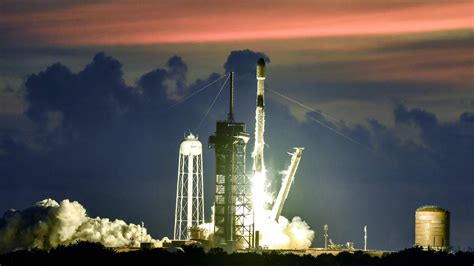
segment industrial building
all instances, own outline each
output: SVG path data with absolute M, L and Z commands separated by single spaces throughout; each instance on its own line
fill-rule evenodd
M 450 212 L 438 206 L 432 205 L 426 205 L 417 209 L 415 215 L 415 245 L 423 247 L 425 249 L 444 250 L 449 250 L 450 246 Z

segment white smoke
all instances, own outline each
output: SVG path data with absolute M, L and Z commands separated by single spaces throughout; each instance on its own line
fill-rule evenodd
M 260 231 L 260 237 L 259 246 L 271 249 L 304 249 L 310 247 L 315 236 L 314 231 L 310 229 L 310 226 L 298 216 L 294 217 L 290 221 L 286 218 L 280 215 L 278 222 L 273 218 L 271 207 L 268 203 L 273 201 L 273 194 L 265 189 L 265 186 L 261 186 L 261 182 L 256 186 L 253 184 L 252 198 L 258 198 L 258 200 L 253 202 L 259 204 L 254 205 L 255 225 L 256 230 Z M 266 176 L 265 171 L 261 175 L 261 177 L 265 182 Z M 286 171 L 282 171 L 284 174 Z
M 263 213 L 265 213 L 263 221 L 262 220 L 260 245 L 272 249 L 305 249 L 310 247 L 315 237 L 315 233 L 305 221 L 298 216 L 293 217 L 290 222 L 285 216 L 280 215 L 278 222 L 270 218 L 271 214 L 270 206 L 266 205 L 264 207 Z M 274 202 L 276 192 L 272 192 L 265 190 L 264 194 L 268 198 L 270 198 L 270 202 Z M 287 174 L 288 170 L 283 170 L 278 173 L 283 177 Z
M 299 217 L 293 217 L 291 222 L 286 218 L 280 215 L 278 222 L 268 219 L 264 221 L 264 226 L 261 227 L 261 233 L 260 246 L 272 249 L 304 249 L 310 247 L 315 235 L 314 231 L 310 229 L 309 225 Z
M 209 223 L 204 223 L 197 226 L 206 232 L 205 234 L 208 240 L 213 240 L 214 230 L 215 223 L 214 223 L 215 205 L 212 205 L 211 208 L 211 222 Z
M 310 247 L 315 236 L 315 232 L 310 227 L 307 223 L 297 216 L 292 218 L 291 222 L 283 216 L 280 216 L 278 222 L 270 218 L 271 210 L 262 210 L 262 217 L 260 227 L 260 238 L 259 243 L 260 247 L 271 249 L 305 249 Z M 214 227 L 214 219 L 209 223 L 205 223 L 198 226 L 207 231 L 208 240 L 213 241 Z M 214 217 L 214 207 L 212 207 L 212 217 Z M 253 220 L 250 215 L 250 220 Z
M 80 241 L 98 242 L 108 247 L 139 247 L 140 241 L 147 242 L 160 243 L 152 238 L 147 232 L 146 228 L 133 224 L 128 224 L 121 220 L 116 220 L 112 221 L 106 218 L 97 217 L 93 218 L 87 216 L 86 210 L 79 202 L 66 199 L 59 203 L 51 199 L 45 199 L 22 211 L 11 210 L 5 213 L 0 220 L 0 252 L 10 251 L 15 249 L 38 248 L 51 248 L 61 245 L 65 245 Z

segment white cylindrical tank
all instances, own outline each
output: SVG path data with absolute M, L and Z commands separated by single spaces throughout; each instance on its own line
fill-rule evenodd
M 438 206 L 430 205 L 420 207 L 416 210 L 415 219 L 415 245 L 423 247 L 425 249 L 444 250 L 448 250 L 450 245 L 450 212 Z
M 202 153 L 202 143 L 191 133 L 181 142 L 180 149 L 180 154 L 184 155 L 193 156 L 201 155 Z
M 175 215 L 174 238 L 176 240 L 185 240 L 190 239 L 190 229 L 204 223 L 203 175 L 202 158 L 202 144 L 197 137 L 190 133 L 182 142 L 180 146 L 179 152 L 178 175 L 177 179 L 176 202 Z

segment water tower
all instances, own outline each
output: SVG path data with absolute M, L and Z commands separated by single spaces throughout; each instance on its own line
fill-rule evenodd
M 179 153 L 178 174 L 177 180 L 176 201 L 174 231 L 174 240 L 185 240 L 190 239 L 190 229 L 204 223 L 203 181 L 202 154 L 202 145 L 198 138 L 191 133 L 181 142 Z

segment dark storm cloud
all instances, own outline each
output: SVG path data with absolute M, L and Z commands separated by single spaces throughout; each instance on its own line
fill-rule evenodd
M 460 121 L 463 122 L 470 123 L 474 123 L 474 112 L 467 112 L 463 113 L 460 117 Z
M 56 112 L 60 113 L 61 130 L 72 131 L 68 133 L 79 133 L 85 130 L 91 130 L 97 127 L 101 128 L 112 124 L 126 117 L 139 115 L 150 108 L 165 107 L 169 103 L 177 99 L 170 99 L 170 94 L 181 96 L 185 92 L 187 69 L 186 65 L 182 59 L 176 56 L 169 59 L 165 68 L 158 68 L 144 74 L 137 82 L 137 87 L 129 86 L 124 82 L 123 76 L 122 65 L 118 60 L 103 53 L 99 53 L 93 57 L 93 61 L 77 74 L 72 72 L 65 66 L 59 63 L 49 66 L 45 71 L 29 76 L 25 83 L 26 92 L 25 99 L 28 104 L 26 115 L 39 126 L 45 128 L 49 123 L 52 115 Z M 190 84 L 191 89 L 196 84 Z M 215 74 L 210 76 L 215 79 Z M 204 81 L 196 81 L 200 84 Z
M 264 53 L 256 52 L 246 49 L 247 50 L 233 51 L 230 53 L 224 66 L 225 71 L 228 72 L 234 71 L 238 75 L 244 74 L 253 73 L 255 69 L 255 63 L 260 59 L 258 58 L 263 58 L 267 64 L 270 63 L 270 58 L 266 55 Z
M 92 62 L 77 74 L 72 72 L 65 66 L 59 63 L 49 66 L 45 71 L 29 76 L 25 83 L 25 100 L 28 106 L 26 114 L 34 123 L 38 129 L 36 141 L 42 144 L 48 164 L 55 170 L 74 176 L 116 175 L 114 165 L 127 160 L 127 156 L 113 156 L 118 150 L 130 148 L 130 140 L 136 137 L 127 126 L 145 126 L 151 117 L 147 117 L 146 123 L 140 119 L 141 125 L 127 119 L 133 119 L 131 114 L 140 112 L 144 104 L 157 102 L 162 105 L 166 99 L 159 99 L 148 91 L 155 90 L 163 90 L 167 87 L 163 84 L 151 86 L 143 94 L 139 93 L 140 88 L 127 86 L 123 80 L 122 65 L 118 60 L 99 52 L 94 58 Z M 87 165 L 101 165 L 95 170 L 89 171 Z M 116 168 L 120 177 L 127 169 Z M 152 72 L 161 72 L 157 69 Z
M 59 62 L 40 72 L 29 76 L 25 83 L 26 116 L 37 126 L 33 137 L 27 141 L 16 135 L 5 134 L 0 143 L 0 174 L 3 178 L 0 208 L 11 209 L 11 199 L 23 195 L 21 203 L 26 205 L 44 196 L 79 199 L 90 209 L 92 213 L 134 221 L 142 217 L 159 236 L 171 235 L 175 185 L 177 149 L 184 132 L 195 129 L 221 84 L 217 83 L 194 97 L 171 109 L 188 95 L 219 78 L 220 74 L 212 73 L 205 79 L 187 82 L 187 64 L 178 56 L 171 57 L 163 67 L 154 68 L 140 77 L 134 86 L 124 83 L 122 65 L 117 59 L 99 52 L 84 69 L 74 72 Z M 474 152 L 474 132 L 473 113 L 465 112 L 454 122 L 440 122 L 433 113 L 417 108 L 396 105 L 393 112 L 395 125 L 388 126 L 377 120 L 371 120 L 365 125 L 334 124 L 315 113 L 307 114 L 349 136 L 361 144 L 355 144 L 309 120 L 299 123 L 288 111 L 287 106 L 267 98 L 266 156 L 274 185 L 279 183 L 278 172 L 287 165 L 286 152 L 297 146 L 306 147 L 294 187 L 299 192 L 290 194 L 284 215 L 300 215 L 318 230 L 326 219 L 335 222 L 350 219 L 356 224 L 373 221 L 374 214 L 382 218 L 385 227 L 399 227 L 405 230 L 388 240 L 383 237 L 385 228 L 374 229 L 373 247 L 397 249 L 411 245 L 412 240 L 409 231 L 413 209 L 434 199 L 455 213 L 457 223 L 472 223 L 474 217 L 472 213 L 462 211 L 465 200 L 472 200 L 472 195 L 463 190 L 458 193 L 462 202 L 443 192 L 440 188 L 472 183 Z M 235 71 L 239 79 L 236 85 L 236 119 L 247 123 L 247 132 L 253 132 L 255 97 L 255 63 L 260 56 L 270 61 L 265 54 L 248 50 L 230 52 L 223 71 Z M 197 133 L 204 145 L 208 136 L 214 132 L 213 121 L 225 118 L 227 109 L 225 91 Z M 204 149 L 207 211 L 213 200 L 213 151 Z M 407 128 L 420 133 L 421 142 L 399 138 L 399 132 Z M 469 243 L 462 233 L 453 232 L 453 238 L 464 246 Z M 343 232 L 352 237 L 360 233 L 356 227 Z M 341 184 L 347 184 L 353 190 L 339 191 Z M 409 190 L 423 183 L 423 192 Z M 303 202 L 314 202 L 310 212 Z M 342 231 L 334 234 L 335 239 L 343 238 Z M 350 97 L 357 97 L 357 88 L 352 92 L 348 93 Z M 329 205 L 334 206 L 333 210 L 326 210 Z M 399 198 L 403 192 L 408 196 Z M 371 206 L 371 211 L 362 207 Z
M 178 56 L 174 56 L 169 59 L 167 63 L 167 67 L 169 68 L 169 73 L 172 79 L 176 81 L 176 89 L 178 89 L 178 94 L 180 94 L 184 93 L 183 88 L 184 90 L 186 79 L 186 75 L 188 70 L 187 66 L 183 60 L 179 57 Z
M 134 100 L 134 91 L 125 84 L 122 77 L 122 65 L 117 60 L 102 53 L 98 53 L 93 59 L 92 63 L 88 64 L 79 74 L 73 73 L 65 66 L 59 63 L 49 66 L 45 71 L 29 76 L 25 83 L 25 99 L 28 104 L 26 115 L 34 122 L 41 126 L 46 127 L 51 115 L 55 112 L 59 112 L 63 129 L 71 130 L 91 129 L 100 125 L 106 124 L 115 117 Z
M 168 75 L 167 71 L 163 69 L 156 69 L 145 74 L 139 79 L 137 83 L 143 90 L 145 95 L 149 96 L 151 100 L 152 99 L 160 99 L 161 101 L 166 100 L 168 96 L 165 90 L 161 89 L 163 86 L 166 79 Z
M 395 122 L 400 123 L 414 122 L 422 128 L 425 129 L 430 129 L 437 125 L 437 120 L 435 115 L 426 111 L 416 108 L 409 110 L 404 106 L 399 104 L 395 108 L 394 110 Z
M 448 170 L 442 174 L 443 176 L 456 175 L 461 178 L 463 182 L 472 183 L 473 181 L 466 173 L 474 173 L 474 166 L 470 163 L 474 158 L 474 126 L 471 122 L 472 118 L 472 113 L 466 112 L 461 114 L 458 121 L 441 123 L 437 119 L 435 115 L 426 111 L 416 108 L 408 111 L 403 105 L 399 105 L 394 109 L 394 114 L 396 123 L 412 123 L 421 129 L 422 136 L 425 143 L 433 152 L 438 165 L 445 165 L 442 170 Z
M 371 148 L 376 152 L 386 157 L 392 165 L 396 165 L 405 181 L 410 180 L 415 183 L 428 181 L 439 184 L 474 184 L 471 174 L 474 173 L 474 167 L 471 163 L 474 159 L 474 124 L 465 121 L 470 119 L 468 113 L 461 114 L 458 121 L 450 122 L 439 122 L 434 114 L 417 108 L 409 109 L 405 106 L 399 104 L 395 106 L 393 113 L 395 122 L 394 127 L 388 127 L 375 120 L 370 120 L 367 128 L 362 130 L 365 133 L 369 132 Z M 410 127 L 413 131 L 420 130 L 421 143 L 415 140 L 400 138 L 398 133 L 402 130 L 409 130 Z M 358 128 L 346 129 L 349 134 Z M 364 140 L 364 133 L 361 138 L 354 134 L 354 138 Z M 374 179 L 380 176 L 374 174 Z M 392 178 L 401 178 L 396 175 Z
M 367 152 L 363 157 L 371 157 L 383 165 L 381 169 L 375 171 L 369 162 L 365 160 L 345 158 L 347 154 L 342 153 L 336 156 L 338 160 L 347 161 L 357 160 L 360 165 L 369 164 L 363 167 L 363 182 L 387 183 L 398 182 L 401 178 L 406 182 L 418 183 L 428 181 L 440 184 L 451 182 L 458 184 L 467 183 L 472 183 L 473 181 L 468 173 L 474 172 L 474 168 L 469 162 L 474 159 L 474 126 L 465 122 L 469 117 L 468 113 L 463 113 L 458 121 L 450 122 L 439 122 L 434 114 L 418 108 L 410 109 L 400 103 L 394 106 L 393 114 L 395 122 L 392 128 L 374 119 L 367 120 L 367 125 L 356 125 L 349 127 L 342 123 L 335 123 L 316 113 L 308 113 L 307 115 L 318 120 L 332 128 L 337 129 L 358 143 L 347 140 L 322 127 L 323 131 L 319 130 L 318 136 L 329 134 L 329 142 L 328 149 L 332 146 L 338 146 L 340 141 L 344 141 L 351 147 L 343 148 L 350 154 L 353 148 Z M 420 131 L 419 139 L 402 138 L 399 133 L 404 131 L 413 132 Z M 301 130 L 309 131 L 309 125 L 314 124 L 312 119 L 308 119 L 306 123 L 307 127 Z M 386 175 L 395 170 L 397 174 Z M 452 176 L 457 176 L 457 180 L 451 180 Z
M 185 74 L 186 74 L 188 70 L 187 66 L 183 60 L 183 59 L 177 56 L 173 56 L 168 60 L 167 65 L 169 67 L 170 71 L 173 75 L 178 75 L 181 79 L 181 80 L 185 78 Z

